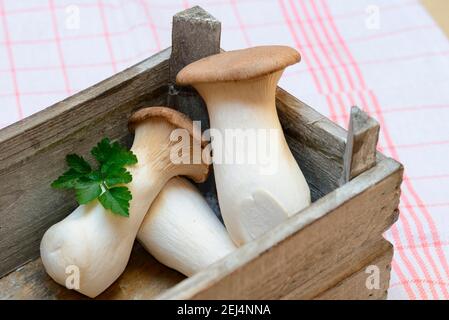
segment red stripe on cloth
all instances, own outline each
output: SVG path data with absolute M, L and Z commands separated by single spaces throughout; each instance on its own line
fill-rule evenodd
M 299 40 L 299 38 L 294 27 L 284 3 L 282 0 L 278 0 L 279 5 L 291 35 L 292 35 L 293 40 L 296 48 L 300 51 L 303 46 L 303 45 Z M 319 80 L 318 77 L 317 73 L 315 69 L 310 67 L 308 59 L 307 59 L 305 63 L 307 63 L 307 67 L 305 71 L 311 75 L 314 83 L 317 88 L 318 92 L 323 95 L 324 94 L 323 89 Z M 333 117 L 336 118 L 336 116 L 334 113 Z
M 396 107 L 386 107 L 383 111 L 382 109 L 383 114 L 393 113 L 410 112 L 414 112 L 431 110 L 438 109 L 449 109 L 449 105 L 441 105 L 437 104 L 439 105 L 422 105 L 414 106 L 400 107 L 394 106 Z M 369 114 L 374 115 L 378 113 L 375 111 L 373 111 Z
M 389 32 L 384 33 L 380 33 L 368 36 L 364 36 L 355 38 L 348 39 L 347 42 L 355 43 L 362 42 L 368 42 L 377 39 L 381 39 L 387 37 L 398 35 L 414 31 L 426 30 L 430 29 L 439 30 L 439 28 L 436 24 L 432 24 L 430 25 L 422 25 L 410 27 L 399 29 Z
M 403 226 L 403 230 L 408 244 L 411 245 L 410 250 L 418 265 L 423 272 L 424 276 L 429 279 L 432 278 L 428 269 L 424 261 L 419 253 L 416 248 L 416 243 L 408 219 L 399 219 Z M 437 269 L 435 262 L 430 255 L 430 253 L 428 250 L 424 250 L 425 259 L 430 262 L 433 269 Z M 398 227 L 390 229 L 395 239 L 400 239 L 398 232 Z M 408 208 L 413 220 L 419 220 L 413 208 Z M 437 299 L 438 295 L 434 287 L 430 287 L 433 299 Z M 403 195 L 401 198 L 406 205 L 409 204 L 407 197 Z M 421 224 L 416 224 L 418 229 L 420 234 L 423 230 Z M 415 271 L 411 272 L 413 278 L 420 278 Z M 427 295 L 421 292 L 423 299 L 427 299 Z M 404 256 L 408 256 L 405 253 Z
M 445 282 L 435 281 L 427 279 L 414 279 L 410 280 L 407 280 L 403 282 L 392 283 L 390 287 L 394 287 L 402 285 L 405 285 L 405 283 L 417 283 L 434 284 L 439 285 L 445 287 L 449 287 L 449 282 Z
M 26 92 L 20 92 L 20 95 L 23 96 L 45 95 L 54 94 L 59 94 L 63 95 L 67 93 L 66 92 L 65 90 L 48 90 L 46 91 L 40 91 L 32 92 L 34 91 Z M 0 93 L 0 97 L 7 97 L 15 94 L 7 93 Z
M 445 179 L 449 178 L 449 174 L 441 174 L 437 175 L 421 176 L 410 176 L 405 178 L 404 181 L 405 179 L 414 180 L 430 180 L 441 179 Z
M 311 51 L 311 56 L 315 62 L 318 66 L 318 67 L 322 69 L 322 74 L 327 88 L 327 92 L 323 92 L 326 96 L 326 101 L 327 101 L 331 119 L 334 121 L 336 121 L 338 115 L 332 99 L 334 92 L 335 92 L 331 81 L 329 76 L 326 71 L 322 68 L 323 66 L 318 54 L 312 46 Z M 311 45 L 312 43 L 305 28 L 302 26 L 300 17 L 298 12 L 292 0 L 289 0 L 290 8 L 291 8 L 297 25 L 299 30 L 303 37 L 306 45 Z M 317 88 L 322 89 L 321 83 Z M 319 79 L 318 76 L 317 74 L 317 79 Z
M 367 108 L 369 107 L 368 101 L 365 97 L 366 83 L 359 67 L 344 39 L 341 35 L 335 23 L 332 18 L 327 2 L 323 0 L 320 1 L 321 5 L 327 17 L 329 17 L 329 20 L 332 30 L 350 62 L 354 66 L 354 70 L 358 78 L 358 80 L 363 91 L 357 93 L 361 99 L 363 105 Z M 401 252 L 400 251 L 400 256 L 404 262 L 406 267 L 415 278 L 417 273 L 413 265 L 409 261 L 408 257 Z M 394 239 L 396 243 L 401 243 L 399 235 L 395 226 L 392 230 L 392 234 Z M 418 284 L 417 287 L 419 291 L 422 298 L 427 298 L 427 294 L 422 286 Z M 414 293 L 406 288 L 408 296 L 414 296 Z M 385 123 L 380 121 L 382 129 L 385 130 Z M 427 270 L 424 265 L 423 273 L 427 273 Z M 413 239 L 412 235 L 408 234 L 408 239 Z M 406 227 L 405 232 L 410 231 Z M 381 113 L 381 108 L 377 111 Z M 398 275 L 403 274 L 401 271 Z M 383 120 L 382 116 L 380 120 Z M 402 281 L 406 279 L 400 279 Z M 399 265 L 396 266 L 399 268 Z
M 425 263 L 424 262 L 417 251 L 412 250 L 418 264 L 423 271 L 426 277 L 430 278 L 430 274 Z M 405 230 L 406 237 L 409 243 L 414 243 L 414 239 L 407 219 L 403 219 Z M 438 278 L 439 275 L 439 271 L 428 250 L 426 250 L 425 254 L 426 258 L 430 260 L 431 265 Z M 422 227 L 419 222 L 419 218 L 412 212 L 414 220 L 419 224 L 418 228 L 421 228 L 422 233 L 423 231 Z M 400 238 L 396 228 L 392 233 L 397 242 Z M 435 289 L 431 287 L 431 291 L 434 298 L 437 298 L 438 296 Z M 408 269 L 412 268 L 414 274 L 416 275 L 411 264 L 406 263 Z M 335 33 L 339 33 L 335 25 Z M 420 287 L 421 295 L 423 292 Z M 350 52 L 348 47 L 347 52 Z M 358 64 L 355 64 L 356 69 Z M 385 127 L 385 122 L 382 126 Z M 444 294 L 449 294 L 445 291 Z M 382 110 L 379 108 L 378 112 Z M 368 106 L 368 104 L 365 105 Z M 355 63 L 355 58 L 354 61 Z M 361 76 L 361 71 L 360 74 Z
M 57 18 L 54 1 L 53 0 L 49 0 L 49 5 L 51 16 L 53 33 L 54 33 L 56 47 L 57 49 L 58 57 L 60 65 L 60 70 L 61 68 L 64 84 L 66 93 L 69 95 L 72 93 L 70 82 L 68 74 L 66 67 L 64 56 L 61 43 L 61 39 L 58 28 L 58 23 Z
M 122 59 L 116 59 L 115 61 L 118 63 L 131 63 L 136 62 L 136 60 L 153 53 L 157 52 L 157 49 L 152 49 L 152 48 L 137 53 L 132 56 Z M 72 65 L 66 65 L 67 70 L 72 68 L 75 69 L 91 68 L 110 66 L 112 62 L 108 61 L 105 61 L 107 62 L 88 63 Z M 59 70 L 61 66 L 38 66 L 36 67 L 27 67 L 15 68 L 16 71 L 25 72 L 45 71 L 48 70 Z M 5 73 L 9 73 L 11 69 L 0 69 L 0 73 L 4 72 Z
M 251 46 L 251 42 L 249 36 L 247 32 L 244 24 L 239 12 L 238 7 L 236 0 L 230 0 L 230 2 L 233 12 L 238 24 L 244 38 L 246 44 L 249 48 Z
M 392 266 L 392 271 L 397 275 L 399 279 L 403 279 L 404 280 L 400 280 L 403 284 L 404 290 L 405 288 L 406 293 L 411 300 L 416 300 L 417 298 L 409 282 L 407 282 L 406 278 L 397 262 L 395 261 L 394 256 L 391 264 Z
M 402 224 L 403 226 L 401 229 L 405 234 L 407 240 L 413 243 L 413 235 L 409 224 L 407 219 L 400 219 L 390 230 L 390 231 L 395 243 L 402 243 L 400 238 L 399 231 L 399 225 Z M 399 254 L 402 261 L 406 268 L 414 279 L 419 277 L 417 270 L 411 262 L 409 256 L 402 251 L 400 251 Z M 414 255 L 413 256 L 426 277 L 430 275 L 429 274 L 419 254 L 418 255 L 416 250 L 413 251 Z M 428 299 L 427 293 L 422 285 L 418 283 L 417 288 L 421 299 Z M 408 278 L 401 278 L 400 277 L 401 281 L 404 281 Z M 435 298 L 436 293 L 432 292 L 432 293 Z M 408 292 L 410 297 L 411 292 Z M 396 266 L 399 268 L 399 265 Z
M 394 158 L 399 159 L 399 156 L 395 147 L 384 120 L 380 105 L 377 98 L 372 91 L 368 91 L 373 102 L 375 109 L 378 113 L 378 118 L 383 132 L 391 153 Z M 432 233 L 437 235 L 435 224 L 430 214 L 429 214 L 420 197 L 416 193 L 409 179 L 404 179 L 404 183 L 407 189 L 411 194 L 412 198 L 418 203 L 423 204 L 423 206 L 420 211 L 424 214 L 424 217 L 427 222 Z M 426 239 L 426 235 L 422 224 L 418 216 L 414 214 L 414 210 L 409 210 L 416 225 L 420 239 Z M 424 252 L 439 282 L 442 280 L 439 270 L 429 250 L 426 248 Z M 449 277 L 449 270 L 446 259 L 443 252 L 440 247 L 436 247 L 435 249 L 442 266 L 446 273 L 447 277 Z M 449 299 L 449 293 L 446 287 L 442 287 L 444 298 Z M 408 206 L 409 202 L 404 192 L 403 198 Z M 437 237 L 433 242 L 438 242 L 441 240 Z M 404 175 L 406 177 L 405 172 Z
M 148 3 L 144 0 L 141 0 L 140 3 L 142 6 L 152 34 L 154 41 L 155 41 L 157 50 L 160 51 L 161 49 L 161 44 L 160 39 L 157 32 L 157 28 L 156 28 L 150 12 Z
M 426 52 L 412 55 L 400 56 L 390 58 L 382 59 L 377 59 L 361 61 L 357 63 L 358 66 L 365 65 L 373 65 L 389 63 L 404 62 L 411 60 L 421 59 L 426 58 L 438 56 L 444 57 L 449 55 L 449 51 L 440 51 L 438 52 Z M 307 73 L 307 70 L 298 70 L 300 71 L 290 72 L 285 75 L 287 76 L 291 76 L 295 74 Z M 338 68 L 342 68 L 346 66 L 350 66 L 354 67 L 355 65 L 352 61 L 341 66 L 338 66 Z M 325 67 L 321 68 L 314 68 L 314 71 L 320 71 L 330 69 L 329 67 Z
M 347 105 L 344 103 L 340 93 L 346 93 L 347 91 L 339 72 L 338 72 L 332 56 L 325 47 L 322 43 L 321 37 L 314 23 L 313 22 L 310 26 L 314 40 L 319 43 L 318 47 L 322 54 L 328 62 L 331 69 L 333 75 L 337 83 L 339 89 L 335 92 L 333 92 L 336 96 L 340 110 L 342 116 L 345 124 L 348 123 L 348 118 Z M 299 1 L 300 6 L 306 17 L 306 19 L 311 19 L 307 6 L 303 1 Z M 321 21 L 321 17 L 319 14 L 315 16 L 317 21 L 323 26 Z
M 449 246 L 449 242 L 443 242 L 437 243 L 429 242 L 431 243 L 425 242 L 427 243 L 420 243 L 413 247 L 417 248 L 434 247 L 439 246 Z M 408 250 L 413 246 L 398 246 L 394 248 L 396 249 L 394 250 Z M 449 206 L 449 203 L 448 204 Z
M 312 8 L 315 15 L 321 17 L 319 18 L 321 28 L 324 33 L 327 43 L 330 44 L 334 55 L 336 58 L 339 65 L 343 66 L 343 71 L 347 80 L 349 84 L 349 88 L 353 91 L 357 89 L 354 81 L 352 78 L 349 68 L 345 66 L 345 62 L 340 53 L 340 50 L 332 39 L 332 37 L 324 21 L 323 16 L 322 18 L 318 9 L 316 1 L 311 1 Z M 355 102 L 352 96 L 350 97 L 351 105 L 355 105 Z M 346 121 L 348 119 L 343 119 Z
M 439 30 L 438 25 L 427 25 L 425 26 L 420 26 L 413 28 L 407 28 L 385 33 L 377 33 L 374 38 L 378 39 L 396 35 L 416 30 L 427 29 L 432 29 Z M 59 39 L 61 41 L 74 41 L 99 38 L 104 38 L 104 33 L 76 35 L 68 35 Z M 123 30 L 108 33 L 110 37 L 116 37 L 126 35 L 131 31 L 132 31 L 147 27 L 148 23 L 137 23 L 130 26 Z M 23 39 L 12 41 L 11 44 L 30 45 L 45 43 L 52 43 L 56 41 L 54 38 L 45 38 L 43 39 Z M 282 26 L 286 21 L 272 21 L 256 24 L 244 24 L 245 31 L 250 28 L 254 29 L 259 28 L 266 28 L 269 26 Z M 329 47 L 335 46 L 339 42 L 323 42 L 321 41 L 311 45 L 302 45 L 302 50 L 320 46 Z M 358 43 L 372 40 L 364 37 L 357 37 L 359 38 L 346 39 L 346 43 Z M 241 25 L 226 25 L 221 28 L 224 30 L 230 30 L 241 29 Z M 166 26 L 153 24 L 156 29 L 169 31 L 172 29 Z M 314 20 L 310 21 L 306 19 L 301 19 L 301 25 L 313 24 Z M 328 19 L 319 19 L 315 21 L 324 23 Z M 1 40 L 0 44 L 4 44 Z
M 8 60 L 9 65 L 12 79 L 15 99 L 17 111 L 19 119 L 23 119 L 24 116 L 20 96 L 19 86 L 18 84 L 17 75 L 12 47 L 10 41 L 11 40 L 9 32 L 8 24 L 6 18 L 5 12 L 5 8 L 3 0 L 0 0 L 0 15 L 2 18 L 2 22 L 6 48 Z
M 337 43 L 341 45 L 344 53 L 347 57 L 349 59 L 350 63 L 354 68 L 357 78 L 359 82 L 360 88 L 366 88 L 366 84 L 363 76 L 360 69 L 357 67 L 357 63 L 353 57 L 352 53 L 350 52 L 349 48 L 346 44 L 346 42 L 339 32 L 329 8 L 325 0 L 320 0 L 321 7 L 323 8 L 324 15 L 327 19 L 335 36 L 337 40 Z
M 440 141 L 432 141 L 419 143 L 411 144 L 407 144 L 391 146 L 386 146 L 383 148 L 392 150 L 393 149 L 401 149 L 420 148 L 424 147 L 433 146 L 444 145 L 449 144 L 449 140 L 442 140 Z
M 113 72 L 116 73 L 117 71 L 117 65 L 110 38 L 108 25 L 106 16 L 104 10 L 104 5 L 102 1 L 98 0 L 97 4 L 99 10 L 103 28 L 104 34 L 103 33 L 106 43 L 107 49 L 108 51 Z
M 393 4 L 389 5 L 379 6 L 381 12 L 386 12 L 391 11 L 400 10 L 406 7 L 417 6 L 421 5 L 420 4 L 417 0 L 411 0 L 409 1 L 404 1 L 403 3 Z M 348 12 L 332 15 L 333 20 L 348 19 L 363 15 L 366 15 L 366 11 L 360 10 L 355 10 L 357 11 Z M 317 0 L 313 0 L 311 1 L 315 1 Z
M 411 208 L 422 208 L 423 206 L 430 207 L 449 207 L 449 202 L 445 203 L 427 203 L 424 205 L 413 205 L 406 206 L 404 205 L 400 207 Z
M 375 109 L 379 116 L 381 123 L 384 122 L 383 118 L 382 111 L 376 97 L 372 91 L 369 91 L 370 96 L 373 101 Z M 394 145 L 389 134 L 386 126 L 382 125 L 383 132 L 387 139 L 388 145 L 393 147 Z M 436 248 L 437 252 L 442 263 L 445 270 L 447 263 L 444 257 L 444 252 L 442 252 L 441 248 Z M 438 278 L 441 278 L 438 268 L 436 268 L 432 258 L 429 252 L 427 250 L 426 256 L 430 257 L 430 260 L 432 260 L 433 268 Z M 414 190 L 409 181 L 407 181 L 406 184 L 410 192 L 417 198 L 422 202 L 414 191 Z M 349 54 L 349 58 L 355 63 L 356 69 L 359 69 L 355 60 L 349 50 L 350 49 L 345 49 Z M 428 221 L 430 225 L 433 225 L 433 222 L 429 214 L 425 214 Z M 360 76 L 360 80 L 364 83 L 364 79 L 360 70 L 357 71 L 358 75 Z M 329 11 L 327 4 L 322 0 L 322 3 L 325 8 L 325 10 Z M 330 20 L 334 26 L 336 33 L 338 30 L 332 20 Z M 420 220 L 415 220 L 417 225 L 421 225 Z M 398 158 L 394 146 L 392 152 L 396 154 L 396 158 Z M 421 233 L 420 237 L 425 238 Z M 340 35 L 340 39 L 344 41 Z M 435 242 L 439 241 L 438 238 Z

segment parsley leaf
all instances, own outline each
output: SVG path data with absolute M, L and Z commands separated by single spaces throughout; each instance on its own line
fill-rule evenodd
M 107 186 L 111 186 L 119 184 L 126 184 L 132 181 L 132 177 L 130 173 L 124 168 L 118 165 L 114 164 L 110 166 L 109 166 L 107 171 L 105 172 L 104 176 L 104 180 Z
M 112 143 L 108 138 L 104 138 L 91 150 L 91 154 L 95 157 L 99 164 L 98 168 L 94 170 L 90 164 L 81 156 L 74 154 L 66 155 L 66 161 L 70 168 L 50 185 L 57 189 L 74 189 L 77 200 L 79 204 L 86 204 L 98 198 L 103 207 L 118 215 L 129 217 L 129 203 L 132 198 L 131 191 L 124 185 L 132 181 L 132 175 L 124 166 L 132 165 L 137 163 L 137 157 L 130 151 L 123 147 L 117 142 Z
M 108 165 L 116 164 L 120 166 L 132 165 L 137 163 L 137 157 L 131 152 L 120 146 L 118 142 L 111 143 L 108 138 L 104 138 L 103 140 L 98 143 L 96 147 L 91 150 L 91 154 L 95 157 L 100 164 L 110 166 Z
M 74 188 L 79 178 L 83 176 L 83 174 L 78 172 L 74 169 L 70 169 L 67 171 L 51 184 L 52 187 L 56 189 L 69 189 Z
M 118 214 L 122 216 L 129 217 L 129 203 L 132 198 L 131 192 L 125 187 L 115 187 L 105 191 L 104 193 L 100 195 L 99 200 L 105 209 L 109 209 L 113 212 Z
M 78 172 L 82 174 L 86 174 L 92 171 L 91 167 L 88 162 L 84 160 L 85 159 L 75 154 L 68 154 L 66 158 L 67 163 L 69 167 Z
M 76 186 L 75 185 L 76 198 L 79 204 L 86 204 L 97 198 L 102 194 L 102 190 L 100 182 L 87 180 L 88 181 L 78 182 Z

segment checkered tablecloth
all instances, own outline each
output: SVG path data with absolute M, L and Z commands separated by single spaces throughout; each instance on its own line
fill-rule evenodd
M 449 299 L 449 170 L 446 165 L 449 159 L 449 41 L 417 0 L 212 0 L 206 1 L 168 0 L 0 0 L 0 127 L 9 125 L 105 78 L 145 58 L 170 45 L 171 19 L 173 14 L 192 5 L 199 4 L 223 22 L 222 47 L 228 50 L 264 44 L 286 44 L 298 48 L 304 57 L 301 63 L 288 69 L 280 83 L 283 87 L 341 125 L 347 127 L 349 107 L 358 104 L 381 123 L 380 150 L 404 163 L 406 169 L 399 222 L 385 235 L 395 246 L 389 299 Z

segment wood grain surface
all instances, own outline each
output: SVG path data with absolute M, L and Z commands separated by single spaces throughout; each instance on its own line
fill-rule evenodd
M 183 280 L 185 277 L 179 273 L 160 264 L 139 245 L 136 243 L 126 270 L 122 276 L 110 287 L 95 299 L 149 299 L 154 297 Z M 47 275 L 40 259 L 38 258 L 0 280 L 0 300 L 9 299 L 44 299 L 48 300 L 61 299 L 65 300 L 80 299 L 88 299 L 87 297 L 73 290 L 69 290 L 55 282 Z
M 340 183 L 342 185 L 353 179 L 353 178 L 376 165 L 376 158 L 377 146 L 379 135 L 380 126 L 378 122 L 358 107 L 352 107 L 351 109 L 347 140 L 343 160 L 343 171 Z

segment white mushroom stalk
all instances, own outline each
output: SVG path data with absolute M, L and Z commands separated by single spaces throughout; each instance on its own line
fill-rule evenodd
M 130 127 L 135 129 L 135 139 L 131 149 L 138 158 L 138 164 L 126 168 L 132 173 L 133 181 L 128 185 L 133 197 L 130 203 L 129 218 L 113 214 L 107 210 L 96 200 L 87 205 L 82 205 L 62 221 L 52 226 L 45 234 L 41 243 L 41 258 L 47 272 L 55 281 L 62 285 L 66 285 L 67 273 L 67 268 L 79 270 L 79 288 L 74 288 L 79 292 L 90 297 L 96 297 L 111 285 L 123 272 L 128 262 L 135 238 L 143 220 L 151 204 L 167 181 L 178 175 L 185 175 L 200 183 L 206 179 L 208 172 L 208 166 L 204 164 L 173 164 L 170 158 L 170 152 L 174 145 L 182 147 L 180 143 L 171 141 L 170 136 L 173 130 L 177 128 L 184 128 L 192 133 L 192 122 L 186 116 L 168 108 L 160 107 L 144 108 L 136 113 L 130 118 Z M 190 158 L 192 141 L 185 141 L 186 145 L 184 150 L 188 150 L 188 154 L 181 155 Z
M 225 228 L 215 215 L 203 197 L 196 188 L 184 178 L 174 177 L 167 183 L 152 204 L 138 232 L 138 240 L 145 247 L 147 251 L 163 264 L 182 273 L 187 276 L 191 276 L 224 257 L 236 249 Z
M 306 181 L 286 142 L 278 117 L 275 104 L 276 87 L 285 67 L 300 61 L 300 55 L 295 49 L 282 46 L 265 46 L 222 53 L 199 60 L 183 68 L 177 76 L 177 83 L 183 85 L 192 85 L 205 100 L 210 118 L 214 167 L 220 209 L 228 231 L 236 244 L 241 245 L 261 235 L 303 209 L 310 204 L 310 191 Z M 221 158 L 217 160 L 217 154 L 234 157 L 234 162 Z M 235 159 L 247 159 L 239 164 Z M 250 136 L 255 136 L 257 140 L 251 140 Z

